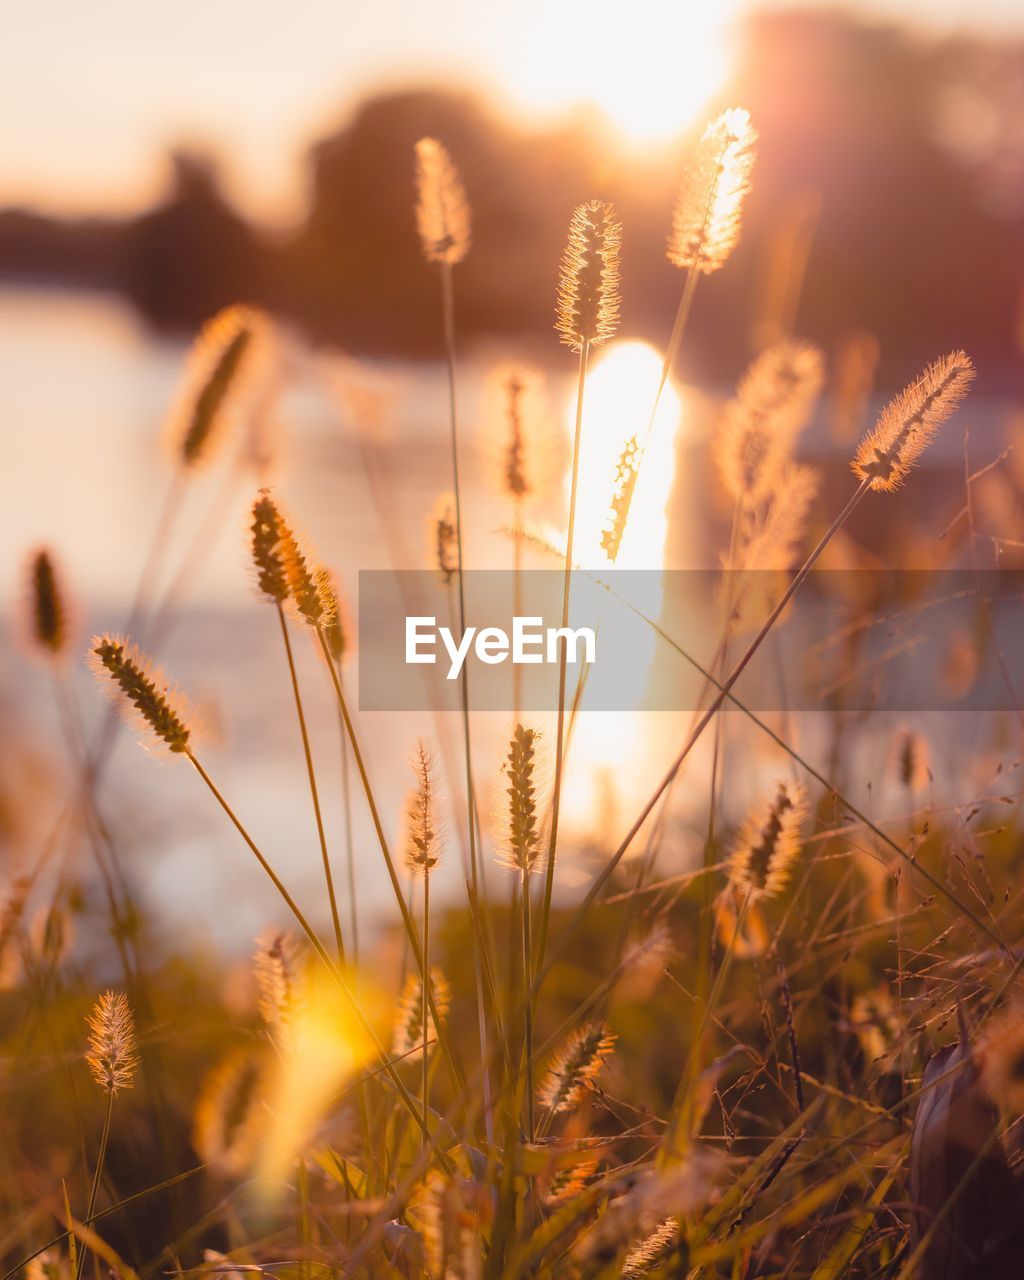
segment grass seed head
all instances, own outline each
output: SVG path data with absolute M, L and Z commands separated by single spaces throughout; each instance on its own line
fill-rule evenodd
M 417 199 L 417 224 L 424 255 L 428 262 L 455 266 L 464 259 L 471 245 L 471 213 L 462 180 L 446 148 L 436 138 L 424 137 L 415 144 Z
M 992 1025 L 978 1050 L 982 1083 L 990 1098 L 1007 1113 L 1013 1116 L 1024 1116 L 1024 1007 L 1017 1006 L 1010 1009 Z
M 433 753 L 423 741 L 417 744 L 412 763 L 415 785 L 407 799 L 405 813 L 405 841 L 404 856 L 407 869 L 414 876 L 423 877 L 435 868 L 440 858 L 443 826 L 437 792 L 437 772 Z
M 727 491 L 733 499 L 758 503 L 776 488 L 782 467 L 789 461 L 796 438 L 807 423 L 824 383 L 824 363 L 820 350 L 809 344 L 784 339 L 760 354 L 747 369 L 725 411 L 723 427 L 716 441 L 716 459 Z
M 429 522 L 429 550 L 441 580 L 446 586 L 450 583 L 459 569 L 459 545 L 458 528 L 454 496 L 448 492 L 440 494 L 435 503 Z
M 422 1012 L 422 985 L 419 973 L 411 972 L 407 975 L 396 1013 L 392 1042 L 392 1051 L 395 1056 L 403 1056 L 406 1060 L 415 1061 L 421 1056 L 424 1038 Z M 440 1021 L 444 1024 L 451 1002 L 450 987 L 441 970 L 435 966 L 431 971 L 431 993 Z M 436 1039 L 436 1028 L 433 1012 L 428 1003 L 426 1038 L 428 1042 Z
M 121 637 L 105 634 L 93 638 L 92 648 L 93 664 L 99 679 L 108 676 L 126 704 L 133 708 L 135 717 L 150 728 L 172 753 L 188 754 L 191 732 L 184 713 L 175 706 L 177 700 L 158 671 L 136 647 Z
M 723 266 L 739 239 L 743 204 L 749 188 L 757 135 L 745 110 L 734 108 L 724 112 L 707 127 L 697 147 L 676 199 L 667 249 L 669 260 L 677 266 L 708 274 Z
M 574 1111 L 593 1088 L 604 1063 L 613 1051 L 617 1036 L 603 1023 L 593 1023 L 573 1032 L 554 1058 L 538 1093 L 540 1103 L 554 1114 Z
M 666 1260 L 679 1245 L 679 1232 L 678 1223 L 675 1218 L 667 1218 L 651 1234 L 631 1246 L 624 1259 L 621 1274 L 624 1280 L 638 1280 Z
M 41 548 L 32 555 L 30 563 L 30 629 L 33 642 L 39 651 L 48 658 L 60 657 L 66 650 L 69 630 L 67 606 L 58 575 L 51 555 L 47 549 Z
M 730 858 L 729 882 L 752 901 L 776 897 L 786 886 L 801 845 L 801 830 L 806 814 L 806 800 L 803 788 L 797 784 L 780 782 L 772 799 L 756 805 L 743 824 Z
M 975 376 L 973 364 L 965 352 L 956 351 L 930 364 L 917 380 L 892 399 L 879 416 L 874 427 L 861 442 L 851 465 L 857 478 L 870 481 L 870 488 L 876 491 L 891 492 L 897 490 L 943 422 L 949 418 L 966 394 Z
M 514 362 L 506 362 L 496 367 L 488 377 L 484 395 L 485 436 L 490 454 L 490 470 L 496 490 L 515 503 L 538 497 L 550 484 L 556 469 L 556 449 L 553 443 L 543 375 L 534 367 Z
M 126 995 L 122 992 L 107 991 L 99 998 L 87 1020 L 89 1029 L 87 1062 L 94 1079 L 99 1086 L 112 1095 L 131 1087 L 138 1064 L 133 1016 Z
M 556 310 L 556 326 L 564 343 L 578 351 L 585 345 L 598 345 L 613 336 L 618 326 L 620 302 L 619 296 L 621 227 L 610 204 L 595 200 L 577 207 L 571 219 L 567 246 L 562 258 Z
M 642 454 L 636 436 L 631 436 L 624 446 L 617 463 L 609 512 L 601 536 L 601 545 L 610 563 L 614 564 L 619 554 L 637 481 Z
M 503 838 L 499 844 L 499 860 L 501 864 L 523 873 L 539 871 L 543 864 L 539 818 L 540 807 L 537 794 L 539 765 L 537 747 L 539 732 L 520 723 L 515 726 L 502 769 L 508 786 L 504 789 L 505 804 L 502 816 Z
M 201 1084 L 193 1118 L 193 1143 L 200 1158 L 227 1177 L 241 1176 L 250 1166 L 262 1128 L 262 1114 L 258 1095 L 263 1073 L 259 1060 L 245 1047 L 228 1055 L 205 1076 Z
M 183 466 L 192 468 L 208 460 L 212 455 L 227 419 L 261 363 L 269 326 L 267 319 L 261 312 L 246 306 L 231 306 L 221 311 L 204 325 L 193 347 L 185 377 L 183 393 L 173 421 L 173 430 L 178 458 Z
M 268 490 L 262 489 L 252 507 L 251 536 L 252 557 L 256 571 L 259 590 L 270 600 L 282 604 L 287 600 L 289 593 L 288 575 L 282 550 L 282 519 L 276 503 Z
M 253 958 L 253 966 L 259 992 L 259 1008 L 264 1021 L 274 1034 L 280 1048 L 287 1053 L 292 1047 L 296 1019 L 304 1005 L 306 996 L 306 965 L 304 953 L 294 935 L 286 931 L 269 928 L 257 940 L 257 948 Z

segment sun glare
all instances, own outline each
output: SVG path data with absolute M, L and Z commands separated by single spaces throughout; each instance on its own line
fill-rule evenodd
M 614 343 L 597 360 L 587 379 L 577 514 L 576 560 L 582 567 L 606 577 L 610 567 L 601 546 L 601 533 L 608 515 L 616 464 L 628 436 L 634 431 L 642 440 L 661 371 L 663 354 L 640 340 Z M 610 695 L 619 706 L 641 707 L 648 689 L 657 640 L 650 628 L 610 598 L 607 607 L 616 613 L 615 635 L 624 641 L 623 661 L 614 663 L 604 695 L 596 678 L 588 687 L 583 704 L 587 725 L 574 741 L 572 777 L 567 783 L 566 803 L 569 816 L 583 823 L 600 809 L 599 796 L 613 786 L 619 800 L 632 800 L 629 774 L 637 770 L 642 778 L 647 754 L 641 709 L 608 715 L 585 708 L 605 706 Z M 632 603 L 650 617 L 658 619 L 663 601 L 662 579 L 668 530 L 667 508 L 674 480 L 676 435 L 683 406 L 679 395 L 670 383 L 665 389 L 635 489 L 626 528 L 614 569 L 639 572 L 617 575 L 614 581 Z M 572 431 L 573 405 L 569 406 L 568 429 Z
M 542 41 L 533 30 L 528 48 L 515 44 L 508 49 L 506 78 L 511 92 L 527 108 L 546 113 L 589 104 L 601 109 L 618 129 L 635 143 L 656 143 L 672 138 L 698 120 L 725 77 L 728 64 L 727 26 L 733 5 L 727 0 L 720 4 L 666 6 L 662 0 L 632 0 L 619 22 L 596 21 L 593 6 L 574 2 L 547 6 Z

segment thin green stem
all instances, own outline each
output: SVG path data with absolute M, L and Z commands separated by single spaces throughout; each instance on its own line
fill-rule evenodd
M 282 605 L 278 600 L 275 605 L 286 655 L 293 695 L 303 748 L 310 793 L 313 807 L 329 901 L 339 963 L 345 965 L 346 959 L 343 938 L 320 804 L 313 760 L 301 695 L 287 623 Z

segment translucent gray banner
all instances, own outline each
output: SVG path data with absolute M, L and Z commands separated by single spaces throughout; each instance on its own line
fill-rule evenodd
M 1024 571 L 821 571 L 810 575 L 734 687 L 735 695 L 751 710 L 1017 710 L 1024 695 Z M 465 677 L 474 710 L 544 712 L 556 709 L 564 574 L 557 570 L 522 572 L 479 570 L 465 573 L 466 633 L 459 626 L 457 582 L 426 571 L 362 571 L 359 582 L 359 705 L 363 711 L 459 710 Z M 708 672 L 721 680 L 742 657 L 758 627 L 791 579 L 785 572 L 611 571 L 592 574 L 577 569 L 571 579 L 566 696 L 588 710 L 690 710 L 707 700 Z

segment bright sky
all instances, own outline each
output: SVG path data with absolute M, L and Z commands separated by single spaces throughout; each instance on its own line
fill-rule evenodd
M 6 6 L 0 64 L 0 204 L 23 202 L 71 212 L 138 209 L 162 184 L 162 157 L 171 142 L 211 142 L 224 159 L 231 190 L 250 210 L 272 217 L 289 215 L 302 207 L 300 148 L 312 136 L 338 122 L 365 91 L 412 82 L 487 86 L 510 106 L 540 117 L 582 101 L 597 102 L 630 137 L 652 141 L 671 136 L 695 120 L 728 64 L 731 33 L 748 0 L 506 0 L 359 0 L 166 0 L 162 3 L 127 0 L 37 0 Z M 940 29 L 952 26 L 1024 31 L 1024 5 L 1010 0 L 870 0 L 871 11 L 925 22 Z

